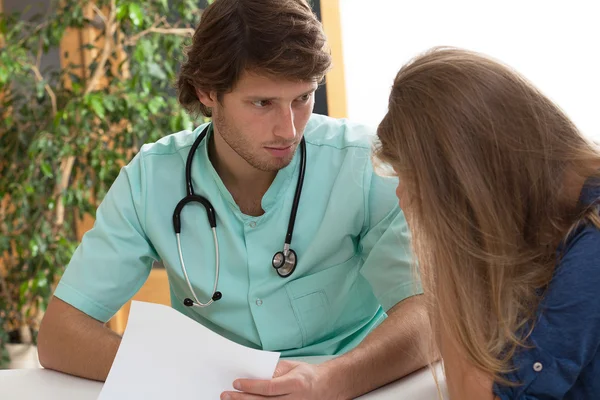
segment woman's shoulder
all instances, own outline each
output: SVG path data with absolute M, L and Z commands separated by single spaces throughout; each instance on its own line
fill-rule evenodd
M 600 264 L 600 177 L 594 177 L 587 180 L 581 191 L 579 199 L 579 204 L 581 208 L 594 214 L 595 223 L 591 218 L 584 218 L 570 233 L 565 239 L 563 244 L 559 248 L 559 267 L 561 267 L 566 263 L 575 261 L 579 262 L 583 262 L 585 266 L 596 265 Z
M 527 341 L 529 345 L 518 350 L 513 360 L 515 370 L 504 377 L 518 385 L 514 387 L 495 385 L 495 393 L 501 399 L 533 399 L 549 395 L 547 398 L 579 398 L 581 397 L 568 397 L 573 393 L 591 391 L 600 398 L 600 385 L 583 378 L 587 368 L 598 368 L 600 362 L 598 350 L 600 345 L 600 304 L 597 293 L 600 286 L 600 229 L 591 224 L 584 224 L 575 231 L 569 240 L 557 265 L 554 275 L 543 296 L 533 330 Z

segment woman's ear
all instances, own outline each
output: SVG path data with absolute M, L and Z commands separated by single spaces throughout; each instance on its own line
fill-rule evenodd
M 216 104 L 217 100 L 217 93 L 214 91 L 209 92 L 196 88 L 196 93 L 199 100 L 203 105 L 209 108 L 213 108 Z

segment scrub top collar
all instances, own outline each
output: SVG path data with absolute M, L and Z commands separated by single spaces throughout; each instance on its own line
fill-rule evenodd
M 292 179 L 297 176 L 300 158 L 300 146 L 298 146 L 292 160 L 289 165 L 279 171 L 269 188 L 262 199 L 261 205 L 266 214 L 285 195 L 291 184 L 295 185 L 298 179 Z M 211 124 L 206 136 L 202 141 L 199 147 L 195 157 L 201 156 L 202 160 L 196 164 L 201 166 L 201 172 L 208 170 L 220 192 L 224 199 L 229 203 L 233 210 L 242 215 L 241 211 L 235 202 L 230 192 L 228 191 L 209 158 L 208 151 L 208 144 L 213 134 L 213 128 Z M 196 137 L 204 129 L 206 125 L 202 125 L 195 130 Z M 304 182 L 306 185 L 307 179 Z M 249 216 L 245 217 L 254 218 Z

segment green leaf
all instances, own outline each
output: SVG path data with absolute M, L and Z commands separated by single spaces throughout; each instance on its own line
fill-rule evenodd
M 44 86 L 45 82 L 41 81 L 36 83 L 36 96 L 38 99 L 42 99 L 45 95 L 45 88 Z
M 10 316 L 0 319 L 0 365 L 6 359 L 3 346 L 7 324 L 18 327 L 22 322 L 11 317 L 13 311 L 22 316 L 31 309 L 31 317 L 49 301 L 51 287 L 71 258 L 78 244 L 76 221 L 86 213 L 93 214 L 119 173 L 119 167 L 130 160 L 130 149 L 138 150 L 142 143 L 156 140 L 172 127 L 174 132 L 190 126 L 192 121 L 176 101 L 171 84 L 179 68 L 183 45 L 188 39 L 166 34 L 151 34 L 142 36 L 134 46 L 126 46 L 127 57 L 119 61 L 110 57 L 105 69 L 106 78 L 98 91 L 84 95 L 91 71 L 99 61 L 98 52 L 101 42 L 92 37 L 77 51 L 94 50 L 87 64 L 71 50 L 67 55 L 64 48 L 60 54 L 66 62 L 54 71 L 44 71 L 44 83 L 37 83 L 30 68 L 37 56 L 39 42 L 43 49 L 56 47 L 67 29 L 88 24 L 85 1 L 65 0 L 63 9 L 56 13 L 40 14 L 36 21 L 26 21 L 16 15 L 0 15 L 0 27 L 3 43 L 0 53 L 0 91 L 11 85 L 10 95 L 0 98 L 0 110 L 11 109 L 11 113 L 0 120 L 0 161 L 0 177 L 0 198 L 9 196 L 14 207 L 3 215 L 0 225 L 10 228 L 5 236 L 0 235 L 0 254 L 13 247 L 15 263 L 6 268 L 2 277 L 14 299 L 10 304 L 0 296 L 0 315 Z M 139 34 L 157 19 L 166 15 L 171 26 L 188 26 L 196 22 L 201 13 L 198 0 L 152 0 L 145 2 L 118 0 L 115 37 L 127 38 Z M 58 163 L 70 155 L 78 156 L 62 200 L 67 210 L 62 227 L 55 226 L 58 202 L 51 194 L 61 174 Z M 43 84 L 48 85 L 56 97 L 57 112 L 53 115 L 50 98 Z M 109 144 L 103 140 L 112 123 L 119 124 L 119 129 L 112 129 Z M 95 4 L 102 10 L 109 2 L 102 0 Z M 117 67 L 121 73 L 127 68 L 128 74 L 111 74 Z
M 167 79 L 167 77 L 164 71 L 158 64 L 154 62 L 150 62 L 148 66 L 148 73 L 152 76 L 158 79 L 163 80 Z
M 68 136 L 69 134 L 69 126 L 68 126 L 64 124 L 61 124 L 56 127 L 57 132 L 62 136 Z
M 44 162 L 45 163 L 42 163 L 40 167 L 43 173 L 46 177 L 51 178 L 53 177 L 52 169 L 50 165 L 48 163 Z
M 8 68 L 5 67 L 0 65 L 0 84 L 4 85 L 8 80 L 9 73 Z
M 151 40 L 141 39 L 137 44 L 134 54 L 134 57 L 137 62 L 141 64 L 148 60 L 152 59 L 155 52 L 155 46 L 153 46 Z
M 25 281 L 21 283 L 19 290 L 20 299 L 23 299 L 25 294 L 27 291 L 29 287 L 29 282 L 27 281 Z
M 82 86 L 81 84 L 76 82 L 72 82 L 72 90 L 75 95 L 79 95 L 82 91 Z
M 171 131 L 174 132 L 180 131 L 182 127 L 182 124 L 183 118 L 181 113 L 180 113 L 170 120 L 170 123 Z
M 139 26 L 142 22 L 143 18 L 143 14 L 141 9 L 139 5 L 135 3 L 131 3 L 128 5 L 129 13 L 129 17 L 132 22 L 135 26 Z
M 156 114 L 164 103 L 164 100 L 160 97 L 154 97 L 148 104 L 148 110 L 149 110 L 151 114 Z
M 37 287 L 40 288 L 46 288 L 48 284 L 48 282 L 47 278 L 42 271 L 39 271 L 36 281 Z
M 118 21 L 121 21 L 127 16 L 128 12 L 128 6 L 126 5 L 120 4 L 117 6 L 117 10 L 116 17 Z
M 99 97 L 95 96 L 91 97 L 90 98 L 90 105 L 94 112 L 97 116 L 103 119 L 105 116 L 105 109 L 102 101 Z
M 142 86 L 146 94 L 150 92 L 153 86 L 153 82 L 149 79 L 144 79 L 142 82 Z M 142 110 L 144 109 L 140 109 L 140 112 L 144 111 Z
M 190 114 L 184 113 L 182 113 L 182 116 L 181 127 L 186 130 L 192 130 L 193 128 L 193 124 L 189 115 Z
M 59 111 L 54 118 L 53 123 L 54 128 L 57 128 L 61 122 L 62 121 L 67 119 L 67 113 L 64 109 L 63 111 Z
M 49 50 L 50 44 L 50 38 L 49 38 L 46 36 L 42 36 L 43 50 L 45 52 L 47 52 Z
M 113 112 L 115 111 L 115 101 L 114 97 L 108 95 L 103 97 L 103 105 L 105 109 L 112 113 Z

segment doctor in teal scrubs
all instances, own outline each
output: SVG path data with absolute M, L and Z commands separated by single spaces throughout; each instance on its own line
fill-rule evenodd
M 204 12 L 178 81 L 180 103 L 189 110 L 212 117 L 212 122 L 187 131 L 167 135 L 156 143 L 146 144 L 120 173 L 98 209 L 94 228 L 87 232 L 61 279 L 43 321 L 39 336 L 39 359 L 45 367 L 98 380 L 106 379 L 121 338 L 103 325 L 142 287 L 155 262 L 161 262 L 169 276 L 172 307 L 226 338 L 249 347 L 283 353 L 275 378 L 268 381 L 239 379 L 233 383 L 239 392 L 223 392 L 222 399 L 300 398 L 353 398 L 422 367 L 427 361 L 422 352 L 428 330 L 418 282 L 413 274 L 408 227 L 395 195 L 396 180 L 376 175 L 369 156 L 374 131 L 364 126 L 313 114 L 314 93 L 331 64 L 322 28 L 304 0 L 218 0 Z M 287 360 L 293 356 L 340 355 L 318 366 Z M 176 332 L 167 340 L 188 340 L 193 347 L 194 338 L 179 338 Z M 182 201 L 191 194 L 196 201 Z

